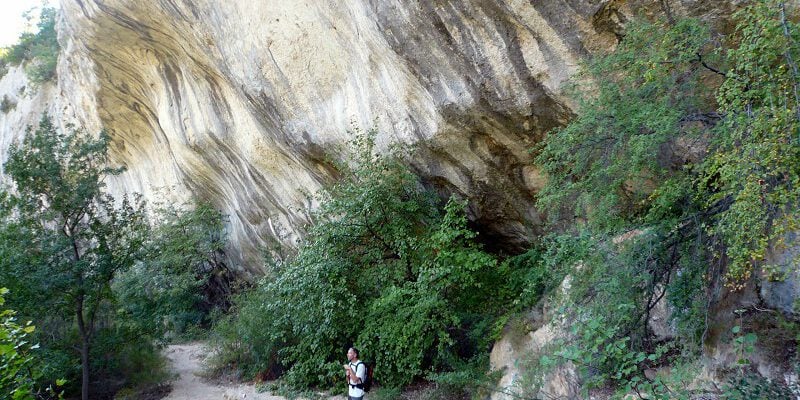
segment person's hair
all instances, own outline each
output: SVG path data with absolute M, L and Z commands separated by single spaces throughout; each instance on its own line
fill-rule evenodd
M 359 356 L 359 352 L 357 348 L 353 347 L 350 347 L 349 350 L 351 350 L 355 353 L 357 357 Z

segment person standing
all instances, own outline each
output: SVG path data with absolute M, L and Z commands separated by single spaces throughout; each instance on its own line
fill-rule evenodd
M 344 365 L 347 377 L 348 389 L 348 400 L 364 400 L 364 395 L 363 384 L 366 379 L 366 367 L 364 363 L 359 360 L 359 353 L 357 349 L 353 347 L 350 347 L 347 352 L 348 363 Z

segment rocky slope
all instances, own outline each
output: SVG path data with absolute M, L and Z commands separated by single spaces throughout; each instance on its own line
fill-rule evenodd
M 62 0 L 59 41 L 62 45 L 57 84 L 27 96 L 14 111 L 0 115 L 0 151 L 43 109 L 95 132 L 103 126 L 113 137 L 113 160 L 127 167 L 127 172 L 109 184 L 116 193 L 139 191 L 152 201 L 182 201 L 194 196 L 211 201 L 229 215 L 233 262 L 246 271 L 259 273 L 261 249 L 271 243 L 293 244 L 300 235 L 314 201 L 309 196 L 337 175 L 330 158 L 347 158 L 340 149 L 355 127 L 377 127 L 380 148 L 397 143 L 412 149 L 409 162 L 428 186 L 445 196 L 454 193 L 470 199 L 470 216 L 486 240 L 508 249 L 522 248 L 540 229 L 541 217 L 531 202 L 543 178 L 531 161 L 529 149 L 550 129 L 569 120 L 573 106 L 564 95 L 565 81 L 576 72 L 581 58 L 614 46 L 626 20 L 636 12 L 664 13 L 663 2 L 610 0 L 493 1 L 305 0 L 236 1 L 188 0 Z M 728 14 L 735 1 L 671 1 L 669 12 L 697 14 L 710 18 Z M 18 70 L 0 80 L 0 95 L 12 94 L 25 84 Z

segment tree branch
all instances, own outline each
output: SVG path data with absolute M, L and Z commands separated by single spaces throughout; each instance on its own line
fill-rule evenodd
M 695 53 L 697 57 L 697 60 L 702 66 L 710 71 L 727 78 L 728 76 L 726 73 L 708 65 L 703 59 L 702 55 L 699 53 Z

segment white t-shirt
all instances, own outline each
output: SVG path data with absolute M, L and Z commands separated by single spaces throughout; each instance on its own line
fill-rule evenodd
M 366 368 L 363 362 L 359 361 L 355 363 L 351 362 L 350 361 L 349 366 L 356 371 L 356 377 L 360 378 L 363 383 L 366 379 Z M 352 397 L 360 397 L 364 396 L 364 390 L 353 386 L 358 383 L 350 380 L 348 387 L 348 395 Z

